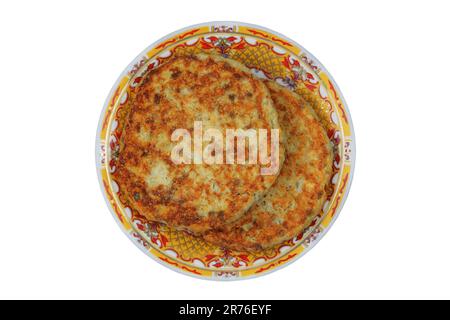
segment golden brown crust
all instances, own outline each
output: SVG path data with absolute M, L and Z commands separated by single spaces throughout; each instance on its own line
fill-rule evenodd
M 240 165 L 174 164 L 170 158 L 171 150 L 177 143 L 171 141 L 171 134 L 175 129 L 182 128 L 189 130 L 193 137 L 193 121 L 202 121 L 204 130 L 211 128 L 223 129 L 230 128 L 278 128 L 277 113 L 273 107 L 269 92 L 261 81 L 253 77 L 249 71 L 239 63 L 219 57 L 200 54 L 201 55 L 175 57 L 171 61 L 148 73 L 138 88 L 132 103 L 118 158 L 118 165 L 114 177 L 120 186 L 122 194 L 126 194 L 134 209 L 150 220 L 160 221 L 176 227 L 198 233 L 233 222 L 242 216 L 256 200 L 262 196 L 275 180 L 276 176 L 260 176 L 260 165 Z
M 247 214 L 233 224 L 209 232 L 204 235 L 205 240 L 221 246 L 237 250 L 257 250 L 267 248 L 294 237 L 307 227 L 315 216 L 319 214 L 326 198 L 327 187 L 331 178 L 333 153 L 330 142 L 323 127 L 311 107 L 298 95 L 272 82 L 268 82 L 267 84 L 279 116 L 280 127 L 286 133 L 286 152 L 284 165 L 277 180 L 264 197 L 251 208 Z

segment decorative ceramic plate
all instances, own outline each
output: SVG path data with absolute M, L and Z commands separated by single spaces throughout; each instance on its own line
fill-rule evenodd
M 248 278 L 262 275 L 275 271 L 301 257 L 319 240 L 335 220 L 344 202 L 350 187 L 354 165 L 354 136 L 350 115 L 339 89 L 324 67 L 307 51 L 290 39 L 275 32 L 262 27 L 238 22 L 212 22 L 192 26 L 173 33 L 151 45 L 132 61 L 120 76 L 107 98 L 99 123 L 96 142 L 96 160 L 98 175 L 103 193 L 110 209 L 120 226 L 132 241 L 149 256 L 168 267 L 185 274 L 206 279 L 227 280 Z M 178 51 L 187 52 L 215 52 L 239 61 L 246 65 L 256 76 L 273 80 L 299 93 L 311 103 L 327 130 L 330 139 L 337 149 L 334 161 L 334 173 L 331 181 L 333 192 L 326 202 L 321 213 L 305 231 L 293 238 L 270 249 L 257 253 L 237 252 L 220 248 L 184 232 L 175 230 L 163 224 L 145 222 L 120 194 L 120 185 L 111 178 L 115 169 L 118 144 L 127 114 L 129 98 L 142 78 L 143 73 L 156 68 Z

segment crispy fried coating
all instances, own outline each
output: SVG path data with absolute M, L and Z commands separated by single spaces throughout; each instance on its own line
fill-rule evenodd
M 260 199 L 274 182 L 277 175 L 265 176 L 260 174 L 261 164 L 252 165 L 180 164 L 173 163 L 170 157 L 172 149 L 178 143 L 171 140 L 171 134 L 178 128 L 187 129 L 193 138 L 194 121 L 202 121 L 204 130 L 211 128 L 222 130 L 232 128 L 279 129 L 278 117 L 267 88 L 261 80 L 255 78 L 248 69 L 238 62 L 213 55 L 197 54 L 188 56 L 178 56 L 147 74 L 138 88 L 133 100 L 119 150 L 117 170 L 113 175 L 118 184 L 131 203 L 134 210 L 149 220 L 162 222 L 180 229 L 200 234 L 213 228 L 219 228 L 240 218 L 256 201 Z M 279 161 L 283 161 L 283 150 L 280 150 L 281 157 Z
M 277 180 L 263 198 L 256 203 L 245 215 L 234 223 L 206 233 L 204 239 L 220 246 L 236 250 L 253 251 L 268 248 L 294 237 L 309 226 L 313 218 L 319 214 L 326 198 L 326 190 L 332 175 L 332 163 L 333 155 L 332 146 L 325 131 L 312 108 L 297 94 L 272 82 L 266 82 L 278 113 L 280 125 L 286 136 L 285 155 L 285 161 Z

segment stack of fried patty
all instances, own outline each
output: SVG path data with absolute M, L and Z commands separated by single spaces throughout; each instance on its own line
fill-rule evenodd
M 207 241 L 225 248 L 248 251 L 264 249 L 275 245 L 295 236 L 307 227 L 313 218 L 319 214 L 326 197 L 326 189 L 331 177 L 333 152 L 327 135 L 313 109 L 297 94 L 273 82 L 264 82 L 254 77 L 248 69 L 239 62 L 214 55 L 197 54 L 175 57 L 156 69 L 147 73 L 138 87 L 132 100 L 127 121 L 120 143 L 117 168 L 114 177 L 133 209 L 150 221 L 157 221 L 202 237 Z M 261 175 L 261 168 L 267 166 L 258 162 L 254 164 L 209 164 L 205 163 L 177 164 L 170 158 L 175 142 L 170 138 L 175 129 L 183 128 L 192 133 L 195 121 L 202 121 L 203 131 L 212 128 L 224 132 L 228 129 L 280 129 L 282 139 L 278 159 L 278 171 L 271 175 Z

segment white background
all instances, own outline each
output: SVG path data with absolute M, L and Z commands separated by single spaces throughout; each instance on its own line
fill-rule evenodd
M 0 200 L 0 298 L 206 298 L 210 299 L 315 298 L 450 298 L 450 185 L 449 136 L 450 7 L 447 1 L 242 1 L 127 1 L 13 1 L 0 3 Z M 107 94 L 124 67 L 150 43 L 182 27 L 211 20 L 236 20 L 265 26 L 296 40 L 316 56 L 332 74 L 347 100 L 355 126 L 357 149 L 356 170 L 350 194 L 338 220 L 321 242 L 304 257 L 284 269 L 257 279 L 224 283 L 199 280 L 172 271 L 158 264 L 139 251 L 120 230 L 107 208 L 98 185 L 94 160 L 94 143 L 98 119 Z

